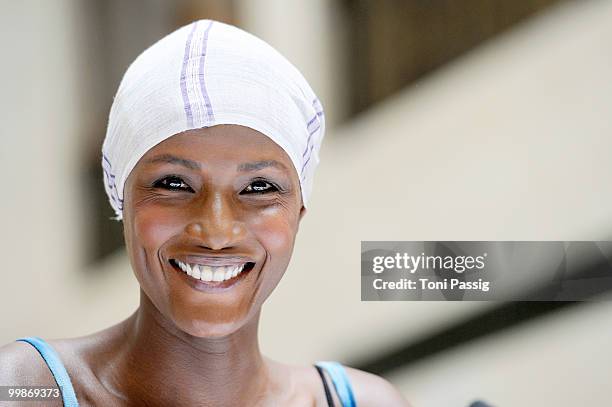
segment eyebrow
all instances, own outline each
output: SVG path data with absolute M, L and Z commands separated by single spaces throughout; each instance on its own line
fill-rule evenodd
M 180 165 L 193 170 L 200 170 L 202 166 L 198 162 L 168 154 L 161 154 L 150 159 L 145 163 L 167 163 Z M 241 172 L 247 172 L 260 170 L 269 167 L 273 167 L 287 170 L 285 165 L 278 161 L 272 160 L 262 160 L 260 161 L 244 163 L 238 165 L 237 170 Z
M 168 154 L 161 154 L 163 155 L 156 156 L 148 160 L 147 163 L 167 163 L 180 165 L 193 170 L 199 170 L 202 168 L 198 162 L 183 158 L 178 157 Z
M 264 160 L 260 161 L 239 164 L 237 170 L 241 172 L 256 171 L 265 168 L 270 167 L 274 167 L 287 170 L 287 167 L 283 164 L 274 160 Z

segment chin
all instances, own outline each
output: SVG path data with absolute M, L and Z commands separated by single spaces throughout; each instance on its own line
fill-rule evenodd
M 183 318 L 175 318 L 174 321 L 175 325 L 182 331 L 191 336 L 202 338 L 219 338 L 227 336 L 239 330 L 244 324 L 244 318 L 222 321 L 220 321 L 214 318 L 209 319 L 199 318 L 194 318 L 186 316 Z
M 193 321 L 193 323 L 188 326 L 180 327 L 183 331 L 192 336 L 202 338 L 220 338 L 228 336 L 235 332 L 239 329 L 239 325 L 234 323 L 218 324 L 220 323 L 213 323 L 202 321 Z

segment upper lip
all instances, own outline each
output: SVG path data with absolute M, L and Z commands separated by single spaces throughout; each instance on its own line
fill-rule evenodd
M 180 256 L 175 256 L 170 258 L 176 260 L 192 265 L 195 264 L 199 265 L 216 266 L 224 266 L 231 265 L 235 266 L 244 264 L 248 262 L 256 263 L 251 259 L 246 257 L 240 256 L 212 256 L 190 255 L 184 255 Z

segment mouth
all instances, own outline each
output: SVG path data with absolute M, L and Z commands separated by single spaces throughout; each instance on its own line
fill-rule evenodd
M 218 291 L 224 289 L 228 289 L 244 279 L 255 266 L 254 262 L 247 261 L 236 259 L 209 258 L 196 260 L 184 259 L 169 259 L 169 262 L 173 269 L 178 272 L 183 279 L 189 283 L 192 287 L 201 291 Z

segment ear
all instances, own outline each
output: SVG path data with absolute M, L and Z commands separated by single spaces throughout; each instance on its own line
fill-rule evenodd
M 305 215 L 307 211 L 305 207 L 303 205 L 300 210 L 298 221 L 298 224 L 302 219 L 304 215 Z

